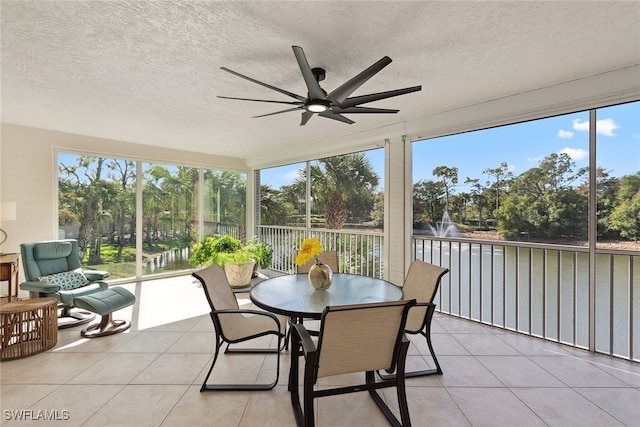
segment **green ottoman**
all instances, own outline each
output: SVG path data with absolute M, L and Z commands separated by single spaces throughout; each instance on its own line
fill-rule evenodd
M 81 335 L 88 338 L 98 337 L 115 334 L 129 329 L 131 325 L 130 321 L 120 320 L 113 320 L 112 313 L 135 303 L 136 299 L 132 293 L 121 287 L 115 287 L 81 297 L 74 298 L 74 305 L 79 308 L 95 313 L 102 316 L 101 322 L 87 326 L 82 330 Z

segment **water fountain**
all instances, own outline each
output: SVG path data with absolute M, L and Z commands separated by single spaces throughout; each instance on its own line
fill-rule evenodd
M 443 215 L 440 223 L 436 223 L 435 227 L 430 224 L 428 226 L 433 236 L 440 237 L 456 237 L 460 234 L 458 229 L 456 225 L 451 220 L 449 213 L 446 210 Z

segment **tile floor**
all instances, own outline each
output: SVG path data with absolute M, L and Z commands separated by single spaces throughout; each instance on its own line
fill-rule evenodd
M 126 333 L 95 339 L 81 339 L 78 329 L 60 330 L 57 347 L 44 353 L 0 364 L 2 425 L 127 426 L 291 426 L 295 423 L 286 386 L 288 352 L 283 353 L 280 383 L 275 389 L 265 392 L 198 392 L 211 362 L 214 345 L 214 334 L 202 288 L 189 276 L 123 285 L 137 295 L 137 304 L 117 313 L 115 317 L 132 319 L 132 328 Z M 433 341 L 445 375 L 409 379 L 407 385 L 411 418 L 414 426 L 629 426 L 640 427 L 640 364 L 601 356 L 436 313 L 433 328 Z M 318 426 L 386 426 L 386 421 L 366 393 L 322 398 L 316 402 Z M 274 374 L 273 356 L 247 355 L 222 355 L 213 375 L 235 381 L 262 379 Z M 415 340 L 411 348 L 408 363 L 410 368 L 429 362 L 425 341 Z M 351 376 L 341 376 L 321 384 L 340 384 L 352 380 Z M 393 389 L 385 389 L 385 396 L 395 408 Z M 242 304 L 249 304 L 248 294 L 237 294 Z M 48 416 L 59 420 L 42 421 Z M 28 420 L 16 420 L 20 414 Z

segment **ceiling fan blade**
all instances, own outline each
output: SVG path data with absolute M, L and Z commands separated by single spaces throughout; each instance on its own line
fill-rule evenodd
M 342 109 L 356 106 L 362 104 L 397 96 L 414 92 L 422 90 L 420 85 L 412 87 L 377 93 L 371 94 L 348 98 L 339 105 Z
M 310 119 L 313 115 L 314 113 L 308 111 L 304 111 L 302 114 L 302 116 L 300 126 L 304 126 Z
M 301 109 L 303 107 L 295 107 L 297 108 L 292 108 L 275 112 L 261 115 L 256 116 L 252 116 L 252 118 L 257 118 L 269 116 L 279 114 L 293 111 L 297 111 Z
M 341 114 L 366 113 L 396 113 L 400 111 L 396 109 L 383 109 L 379 108 L 361 107 L 353 107 L 343 108 L 335 107 L 331 109 L 333 112 Z
M 297 105 L 302 105 L 302 102 L 294 101 L 286 101 L 264 100 L 258 99 L 240 98 L 234 97 L 220 96 L 216 96 L 219 98 L 236 100 L 251 101 L 259 102 L 274 103 L 284 104 Z
M 329 111 L 325 111 L 327 112 L 318 113 L 319 116 L 343 122 L 349 124 L 354 124 L 355 122 L 345 117 L 338 113 L 334 113 Z
M 357 75 L 330 93 L 327 98 L 340 104 L 347 99 L 349 95 L 357 89 L 369 79 L 393 61 L 387 56 L 385 56 L 374 64 Z
M 302 48 L 298 46 L 292 46 L 295 56 L 301 70 L 306 86 L 307 86 L 309 98 L 316 99 L 326 99 L 326 93 L 322 90 L 311 69 Z
M 221 67 L 221 69 L 234 75 L 252 82 L 265 87 L 286 95 L 303 102 L 307 99 L 306 98 L 288 91 L 284 90 L 268 84 L 259 81 L 247 76 L 241 74 L 229 69 L 225 67 Z

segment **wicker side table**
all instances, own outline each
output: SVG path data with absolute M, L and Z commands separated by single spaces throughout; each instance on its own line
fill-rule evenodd
M 4 361 L 26 357 L 42 352 L 53 347 L 57 342 L 57 300 L 53 298 L 34 298 L 25 300 L 13 302 L 0 306 L 0 333 L 1 355 L 0 360 Z

